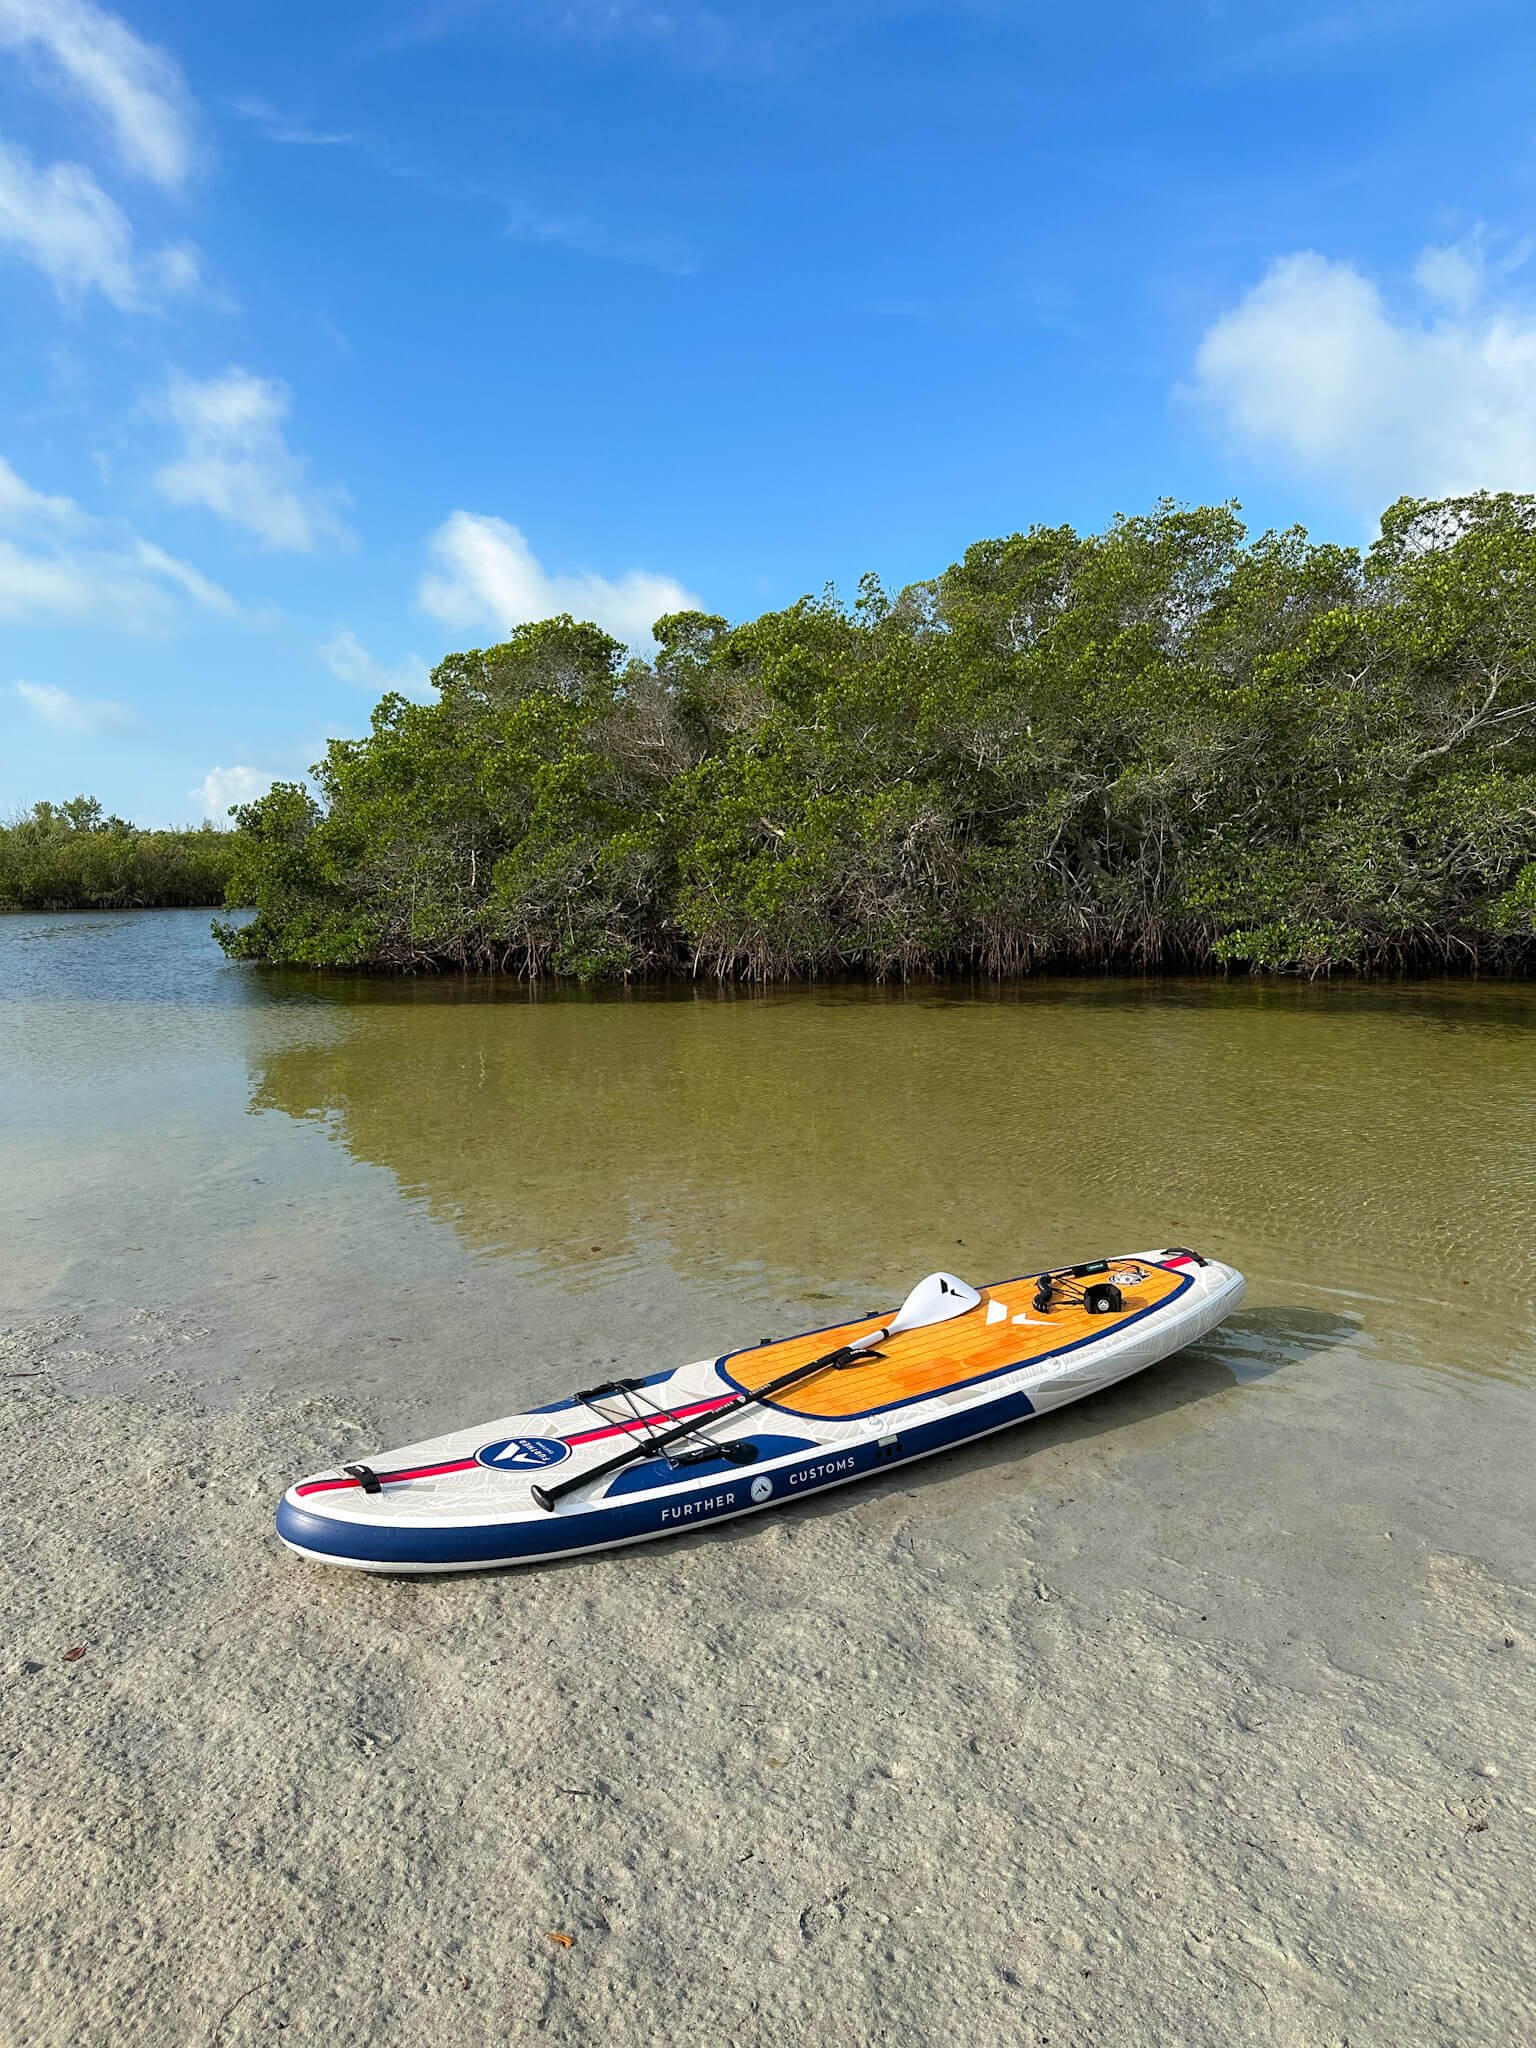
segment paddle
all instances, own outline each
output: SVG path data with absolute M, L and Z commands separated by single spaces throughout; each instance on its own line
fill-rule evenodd
M 882 1343 L 913 1330 L 946 1322 L 980 1305 L 981 1297 L 973 1287 L 949 1273 L 934 1273 L 915 1286 L 888 1325 L 792 1369 L 758 1389 L 714 1410 L 707 1419 L 710 1425 L 826 1370 L 839 1370 L 858 1365 Z M 603 1463 L 549 1486 L 531 1485 L 532 1498 L 541 1509 L 552 1511 L 558 1499 L 650 1455 L 683 1437 L 699 1438 L 702 1433 L 699 1423 L 687 1422 L 632 1444 Z

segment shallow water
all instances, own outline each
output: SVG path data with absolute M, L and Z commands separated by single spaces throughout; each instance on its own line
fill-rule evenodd
M 216 1379 L 350 1392 L 446 1424 L 564 1388 L 575 1371 L 620 1357 L 662 1363 L 894 1300 L 919 1273 L 943 1264 L 981 1282 L 1096 1252 L 1188 1243 L 1234 1261 L 1250 1278 L 1250 1307 L 1220 1342 L 1224 1372 L 1247 1379 L 1331 1344 L 1352 1373 L 1439 1375 L 1446 1401 L 1504 1402 L 1531 1376 L 1536 1315 L 1536 987 L 1490 983 L 1340 985 L 1052 980 L 999 989 L 681 991 L 590 997 L 484 982 L 299 977 L 224 961 L 201 911 L 0 918 L 0 1313 L 143 1311 L 221 1333 Z

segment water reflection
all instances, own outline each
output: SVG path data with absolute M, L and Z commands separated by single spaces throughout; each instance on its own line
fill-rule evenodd
M 1491 1022 L 1448 992 L 1428 1022 L 1398 990 L 1381 1002 L 1279 999 L 1247 985 L 1104 990 L 1043 985 L 1005 1001 L 817 990 L 746 999 L 612 1002 L 346 1001 L 332 1013 L 339 1029 L 254 1053 L 252 1107 L 319 1123 L 355 1158 L 380 1166 L 479 1255 L 511 1254 L 570 1279 L 667 1255 L 688 1271 L 758 1268 L 867 1286 L 941 1262 L 989 1279 L 1050 1259 L 1175 1240 L 1209 1244 L 1280 1285 L 1376 1302 L 1396 1340 L 1420 1350 L 1452 1343 L 1484 1369 L 1520 1368 L 1528 1346 L 1535 1188 L 1528 1004 L 1493 1001 Z M 1271 1350 L 1306 1339 L 1300 1326 L 1271 1335 Z
M 1214 980 L 1045 982 L 977 988 L 634 991 L 594 997 L 484 980 L 311 977 L 230 965 L 212 944 L 205 912 L 0 919 L 0 1119 L 8 1152 L 0 1190 L 0 1308 L 131 1300 L 217 1311 L 251 1349 L 234 1366 L 413 1389 L 505 1404 L 506 1377 L 541 1399 L 570 1384 L 571 1360 L 659 1362 L 895 1299 L 915 1274 L 945 1264 L 983 1281 L 1085 1253 L 1178 1241 L 1210 1245 L 1249 1272 L 1250 1308 L 1222 1341 L 1231 1371 L 1252 1379 L 1328 1340 L 1330 1318 L 1354 1328 L 1349 1369 L 1367 1379 L 1411 1364 L 1528 1381 L 1536 1307 L 1535 988 L 1495 983 L 1293 985 Z

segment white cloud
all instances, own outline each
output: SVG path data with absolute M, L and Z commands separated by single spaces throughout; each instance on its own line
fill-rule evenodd
M 154 295 L 167 297 L 195 292 L 202 284 L 202 266 L 200 252 L 190 242 L 163 246 L 149 253 L 141 265 L 141 278 Z M 223 297 L 216 297 L 214 302 L 224 311 L 232 302 Z
M 349 630 L 340 632 L 321 645 L 319 652 L 333 675 L 347 683 L 377 696 L 394 691 L 423 702 L 435 695 L 430 685 L 428 665 L 421 657 L 411 653 L 392 666 L 381 663 Z
M 143 41 L 119 18 L 87 0 L 0 0 L 0 45 L 41 59 L 44 76 L 90 106 L 105 123 L 124 167 L 168 189 L 181 184 L 190 171 L 194 153 L 194 120 L 190 97 L 181 70 L 167 53 Z
M 172 584 L 205 608 L 230 618 L 238 615 L 241 609 L 231 596 L 192 567 L 147 542 L 135 541 L 125 546 L 61 547 L 31 553 L 6 540 L 0 540 L 0 621 L 11 623 L 94 625 L 134 633 L 163 633 L 175 623 L 176 608 L 164 585 Z
M 134 547 L 134 557 L 145 570 L 176 585 L 203 608 L 230 618 L 242 616 L 242 607 L 230 594 L 191 565 L 171 555 L 156 544 L 140 539 Z
M 8 244 L 43 270 L 61 296 L 79 298 L 93 286 L 123 310 L 138 305 L 139 291 L 131 226 L 123 213 L 81 166 L 64 163 L 39 171 L 25 153 L 0 141 L 0 243 Z
M 197 286 L 199 271 L 197 252 L 185 243 L 140 255 L 129 220 L 84 167 L 66 161 L 41 170 L 24 151 L 0 140 L 0 246 L 7 246 L 41 270 L 64 301 L 76 305 L 94 288 L 122 311 L 142 311 Z
M 1486 283 L 1486 268 L 1476 245 L 1449 245 L 1425 248 L 1420 254 L 1414 266 L 1414 281 L 1426 298 L 1449 307 L 1453 312 L 1464 315 L 1469 312 L 1483 293 Z
M 41 685 L 18 680 L 14 688 L 39 718 L 57 729 L 83 734 L 99 734 L 132 723 L 132 713 L 116 700 L 80 698 L 54 685 Z
M 1280 258 L 1238 304 L 1215 321 L 1200 342 L 1192 394 L 1234 446 L 1268 454 L 1335 487 L 1361 511 L 1377 511 L 1401 494 L 1448 495 L 1479 488 L 1536 489 L 1536 311 L 1508 295 L 1508 265 L 1490 266 L 1480 236 L 1459 247 L 1424 251 L 1415 273 L 1416 299 L 1392 305 L 1379 286 L 1350 264 L 1307 251 Z
M 231 618 L 242 610 L 234 598 L 194 567 L 116 524 L 90 519 L 70 498 L 36 492 L 0 457 L 0 525 L 26 526 L 30 547 L 0 539 L 0 621 L 102 624 L 128 631 L 155 632 L 167 629 L 176 615 L 165 585 L 169 584 L 206 609 Z M 40 526 L 54 530 L 39 537 Z
M 417 598 L 422 608 L 457 631 L 489 627 L 499 632 L 564 612 L 597 623 L 631 645 L 647 642 L 655 619 L 669 612 L 698 607 L 700 601 L 671 577 L 634 569 L 614 581 L 591 572 L 553 576 L 537 561 L 520 529 L 498 518 L 456 511 L 433 533 L 428 546 L 433 567 L 422 579 Z
M 223 825 L 231 806 L 251 802 L 265 793 L 276 778 L 246 765 L 236 765 L 228 767 L 216 766 L 210 769 L 201 784 L 187 793 L 199 809 L 199 815 Z
M 291 406 L 291 395 L 284 384 L 232 366 L 221 375 L 200 382 L 178 372 L 154 408 L 180 431 L 184 452 L 155 475 L 156 489 L 172 505 L 205 507 L 227 523 L 245 530 L 270 548 L 309 552 L 325 544 L 347 544 L 353 539 L 334 508 L 345 496 L 336 488 L 317 488 L 309 484 L 305 459 L 289 449 L 282 428 Z
M 97 595 L 69 557 L 29 555 L 8 542 L 0 540 L 0 620 L 12 623 L 59 618 L 88 618 L 96 607 Z
M 69 524 L 78 517 L 78 509 L 68 497 L 46 495 L 28 486 L 4 457 L 0 455 L 0 527 L 14 526 L 31 521 L 45 521 L 56 524 Z

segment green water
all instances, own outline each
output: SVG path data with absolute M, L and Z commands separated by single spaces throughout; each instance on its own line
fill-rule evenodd
M 1226 1341 L 1231 1369 L 1266 1370 L 1324 1338 L 1347 1345 L 1350 1370 L 1442 1375 L 1449 1400 L 1529 1379 L 1536 1307 L 1536 988 L 1486 983 L 1297 986 L 1214 980 L 1038 982 L 1003 991 L 826 989 L 579 996 L 442 980 L 390 983 L 283 976 L 222 960 L 201 911 L 0 918 L 0 1311 L 13 1320 L 58 1311 L 173 1316 L 217 1335 L 222 1374 L 431 1403 L 449 1421 L 499 1390 L 558 1390 L 577 1367 L 622 1356 L 662 1362 L 889 1301 L 938 1264 L 983 1282 L 1063 1259 L 1183 1242 L 1215 1252 L 1248 1272 L 1251 1304 Z

